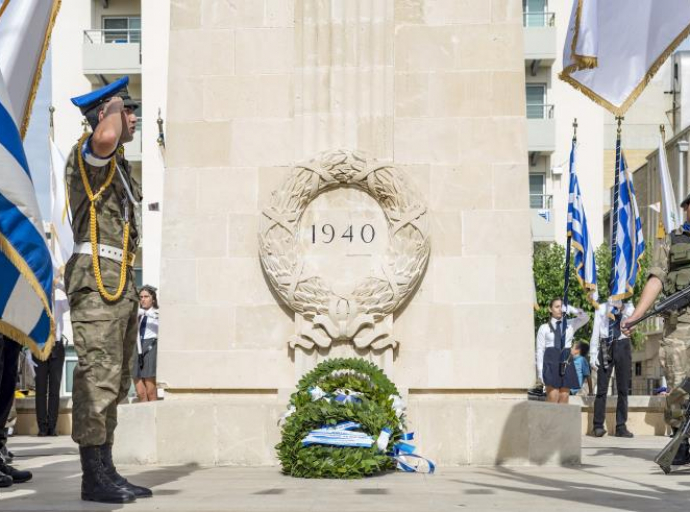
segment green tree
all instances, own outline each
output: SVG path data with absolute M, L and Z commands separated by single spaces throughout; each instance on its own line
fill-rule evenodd
M 542 324 L 548 321 L 550 314 L 548 308 L 550 301 L 555 298 L 562 298 L 563 294 L 565 261 L 565 248 L 560 244 L 536 242 L 534 246 L 533 269 L 538 306 L 534 316 L 535 330 Z M 603 302 L 609 296 L 609 282 L 611 262 L 611 251 L 608 245 L 602 244 L 595 252 L 599 301 Z M 570 283 L 568 295 L 568 304 L 583 309 L 592 315 L 594 307 L 588 302 L 585 292 L 580 285 L 577 279 L 572 259 L 571 258 Z M 647 269 L 649 265 L 651 252 L 648 248 L 643 257 L 632 300 L 636 303 L 645 284 Z M 577 332 L 577 338 L 587 340 L 591 337 L 592 321 Z M 636 331 L 633 342 L 637 349 L 644 343 L 644 335 Z

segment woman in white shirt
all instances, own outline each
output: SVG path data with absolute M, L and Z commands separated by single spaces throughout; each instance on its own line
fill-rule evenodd
M 145 284 L 139 292 L 140 301 L 138 338 L 137 339 L 137 352 L 134 358 L 132 373 L 138 398 L 140 402 L 157 400 L 156 371 L 157 362 L 158 320 L 158 306 L 156 288 Z
M 563 340 L 562 325 L 563 320 L 562 301 L 559 297 L 551 301 L 549 308 L 551 315 L 549 322 L 541 325 L 537 333 L 536 364 L 538 373 L 546 387 L 546 402 L 568 403 L 571 388 L 579 387 L 576 370 L 572 364 L 560 365 L 567 360 L 575 333 L 589 321 L 589 315 L 585 312 L 571 306 L 567 306 L 567 313 L 576 317 L 567 322 L 567 329 Z

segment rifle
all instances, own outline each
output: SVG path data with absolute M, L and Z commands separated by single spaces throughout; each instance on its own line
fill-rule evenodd
M 684 419 L 682 425 L 678 429 L 671 440 L 657 456 L 654 460 L 660 467 L 666 475 L 671 472 L 671 465 L 681 445 L 690 435 L 690 401 L 688 399 L 684 413 Z
M 659 315 L 671 311 L 676 311 L 690 305 L 690 286 L 673 294 L 653 306 L 651 310 L 638 319 L 627 323 L 626 327 L 630 328 L 652 316 Z

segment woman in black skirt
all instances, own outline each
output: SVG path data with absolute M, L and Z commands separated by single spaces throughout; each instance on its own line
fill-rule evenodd
M 571 306 L 567 307 L 567 313 L 576 317 L 567 321 L 567 328 L 564 337 L 562 330 L 563 315 L 562 301 L 559 297 L 551 301 L 549 308 L 551 315 L 550 321 L 540 326 L 537 335 L 536 360 L 537 370 L 546 388 L 546 402 L 568 403 L 571 388 L 579 386 L 577 374 L 570 356 L 570 351 L 575 332 L 589 322 L 589 315 L 585 312 Z
M 137 350 L 134 356 L 132 373 L 138 398 L 140 402 L 157 400 L 156 374 L 158 330 L 158 305 L 156 288 L 145 284 L 140 291 L 139 328 L 137 343 Z

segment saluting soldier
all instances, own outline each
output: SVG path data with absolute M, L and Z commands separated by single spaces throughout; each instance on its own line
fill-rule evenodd
M 131 484 L 118 473 L 112 461 L 112 448 L 117 420 L 117 404 L 127 396 L 131 380 L 130 367 L 137 334 L 138 296 L 133 279 L 132 266 L 136 252 L 139 236 L 135 220 L 135 207 L 141 199 L 140 187 L 132 177 L 130 167 L 124 156 L 123 144 L 132 141 L 136 126 L 138 104 L 131 99 L 127 92 L 128 77 L 124 77 L 100 89 L 71 100 L 81 111 L 94 131 L 83 135 L 71 150 L 66 167 L 66 179 L 72 216 L 75 250 L 65 269 L 65 279 L 71 311 L 74 344 L 78 357 L 73 384 L 73 439 L 79 446 L 83 474 L 81 496 L 83 500 L 114 503 L 125 503 L 153 495 L 150 489 Z
M 622 323 L 622 331 L 629 336 L 633 330 L 626 327 L 627 323 L 639 319 L 654 303 L 658 295 L 663 291 L 667 296 L 690 286 L 690 194 L 679 204 L 686 214 L 686 221 L 681 227 L 668 234 L 664 244 L 660 244 L 655 252 L 652 266 L 649 270 L 649 276 L 638 303 L 631 317 Z M 659 359 L 669 387 L 673 390 L 668 394 L 665 421 L 675 430 L 681 425 L 683 413 L 682 405 L 688 398 L 690 383 L 687 351 L 690 346 L 690 312 L 687 308 L 665 315 L 663 336 L 659 350 Z M 686 439 L 681 446 L 672 464 L 678 465 L 690 463 L 690 452 Z

